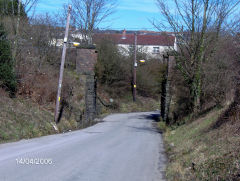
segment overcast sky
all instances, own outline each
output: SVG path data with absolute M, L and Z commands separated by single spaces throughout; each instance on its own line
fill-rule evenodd
M 154 18 L 159 20 L 159 12 L 154 0 L 118 0 L 117 5 L 118 3 L 115 13 L 108 18 L 108 21 L 106 21 L 99 25 L 100 28 L 107 28 L 118 29 L 136 30 L 143 29 L 154 30 L 154 29 L 153 25 L 148 21 Z M 36 8 L 36 14 L 47 13 L 45 12 L 51 13 L 55 13 L 60 10 L 61 10 L 64 3 L 67 3 L 71 1 L 67 0 L 39 0 L 39 2 Z

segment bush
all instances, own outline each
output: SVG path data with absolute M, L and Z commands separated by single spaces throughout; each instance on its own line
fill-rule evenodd
M 132 73 L 133 63 L 133 49 L 131 46 L 127 51 L 128 56 L 122 55 L 119 49 L 113 41 L 106 39 L 102 39 L 98 44 L 98 59 L 95 70 L 98 80 L 99 84 L 105 85 L 106 90 L 110 95 L 114 97 L 125 96 L 127 92 L 131 93 L 132 89 L 132 81 L 133 77 Z M 136 73 L 137 79 L 137 90 L 138 94 L 145 97 L 149 97 L 158 98 L 161 92 L 161 84 L 164 71 L 166 67 L 158 60 L 149 60 L 143 64 L 139 63 L 137 69 Z M 147 55 L 139 51 L 137 54 L 137 60 L 147 59 Z
M 10 46 L 10 42 L 7 39 L 6 33 L 2 24 L 0 26 L 0 86 L 8 90 L 11 94 L 16 92 L 17 83 L 16 82 L 16 77 L 14 69 L 14 64 L 12 58 Z
M 111 89 L 106 89 L 107 92 L 114 96 L 114 95 L 121 96 L 119 95 L 124 95 L 126 92 L 131 90 L 131 62 L 128 62 L 126 58 L 122 56 L 118 50 L 118 47 L 111 41 L 107 39 L 102 39 L 99 43 L 97 47 L 98 49 L 98 60 L 96 65 L 95 70 L 98 80 L 99 83 L 108 87 L 111 87 Z
M 161 93 L 161 86 L 163 78 L 164 73 L 166 68 L 165 65 L 158 60 L 150 60 L 141 65 L 139 62 L 139 65 L 137 69 L 137 90 L 140 95 L 147 97 L 159 98 Z

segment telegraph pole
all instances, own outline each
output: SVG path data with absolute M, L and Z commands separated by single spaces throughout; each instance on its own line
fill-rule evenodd
M 134 36 L 134 57 L 133 72 L 133 100 L 135 103 L 136 99 L 136 73 L 137 63 L 136 59 L 137 53 L 137 34 L 135 31 Z
M 63 48 L 61 62 L 60 73 L 58 86 L 58 90 L 57 95 L 56 102 L 55 117 L 54 117 L 56 124 L 59 118 L 59 108 L 61 96 L 61 92 L 63 76 L 64 66 L 66 54 L 67 45 L 68 37 L 69 28 L 70 20 L 71 10 L 72 8 L 70 4 L 68 8 L 68 13 L 66 26 L 65 33 Z

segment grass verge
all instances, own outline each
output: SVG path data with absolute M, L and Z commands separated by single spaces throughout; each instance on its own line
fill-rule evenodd
M 208 180 L 210 181 L 219 180 L 240 181 L 240 136 L 238 126 L 239 128 L 239 113 L 237 119 L 227 121 L 218 128 L 214 128 L 214 126 L 218 120 L 224 109 L 218 109 L 211 112 L 190 123 L 187 123 L 174 129 L 166 129 L 164 135 L 169 161 L 166 171 L 167 178 L 171 181 L 188 181 L 192 180 L 199 181 Z
M 0 100 L 0 143 L 15 141 L 22 139 L 27 139 L 57 133 L 52 124 L 54 116 L 52 112 L 27 99 L 19 98 L 10 98 L 6 95 L 3 95 Z M 59 132 L 65 132 L 65 131 L 77 129 L 77 125 L 76 121 L 71 120 L 67 120 L 63 118 L 58 125 Z

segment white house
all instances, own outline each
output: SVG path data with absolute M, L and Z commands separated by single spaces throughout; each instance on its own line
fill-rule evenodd
M 171 50 L 176 50 L 177 52 L 177 44 L 176 37 L 172 34 L 167 33 L 153 32 L 139 31 L 137 35 L 137 50 L 143 53 L 146 53 L 148 58 L 154 58 L 161 59 L 163 54 L 168 51 Z M 93 36 L 93 43 L 96 43 L 102 39 L 107 39 L 111 40 L 117 44 L 121 53 L 127 56 L 129 53 L 129 49 L 133 47 L 134 46 L 135 38 L 133 33 L 128 33 L 127 35 L 125 30 L 124 29 L 123 34 L 119 33 L 95 33 Z M 78 31 L 74 31 L 70 33 L 69 38 L 71 40 L 73 40 L 77 38 L 78 40 L 82 40 L 83 38 L 82 34 Z M 61 39 L 54 39 L 49 43 L 52 45 L 57 46 L 59 47 L 63 45 L 63 38 L 59 38 Z
M 166 52 L 170 50 L 176 50 L 177 52 L 177 44 L 175 36 L 170 35 L 148 34 L 138 34 L 137 37 L 137 47 L 138 51 L 140 51 L 144 53 L 146 53 L 149 58 L 162 58 L 162 55 Z M 128 55 L 130 47 L 134 46 L 135 39 L 134 34 L 127 34 L 123 33 L 125 34 L 95 34 L 94 37 L 95 42 L 96 40 L 98 41 L 103 38 L 112 40 L 113 41 L 117 44 L 120 50 L 124 55 Z

